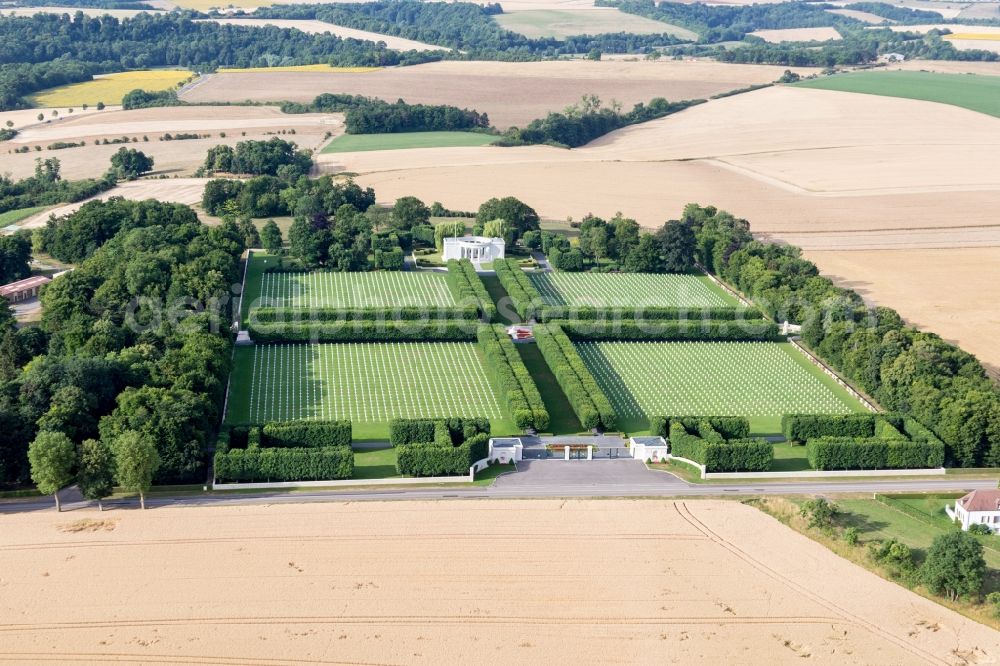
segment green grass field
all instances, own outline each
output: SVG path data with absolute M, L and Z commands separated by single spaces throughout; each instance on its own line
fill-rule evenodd
M 29 217 L 45 210 L 49 206 L 37 206 L 6 211 L 0 214 L 0 229 L 13 225 Z
M 546 304 L 557 306 L 665 307 L 737 307 L 740 303 L 704 275 L 668 274 L 615 274 L 554 272 L 550 273 L 528 273 L 529 278 L 542 296 Z
M 389 421 L 394 418 L 462 416 L 484 416 L 490 419 L 495 433 L 508 434 L 514 431 L 488 379 L 485 364 L 473 343 L 352 343 L 348 344 L 275 344 L 236 348 L 226 420 L 231 425 L 300 419 L 351 419 L 356 439 L 387 439 Z
M 377 134 L 345 134 L 335 138 L 322 149 L 321 153 L 334 153 L 423 148 L 479 146 L 490 144 L 499 138 L 494 135 L 476 132 L 452 131 L 430 131 L 420 132 Z
M 381 449 L 356 449 L 354 453 L 355 468 L 352 479 L 375 479 L 399 477 L 396 467 L 397 457 L 395 448 L 383 448 Z
M 841 387 L 812 364 L 789 343 L 747 342 L 590 342 L 577 345 L 583 359 L 612 403 L 625 432 L 636 432 L 648 429 L 649 415 L 739 415 L 748 417 L 753 433 L 779 433 L 782 414 L 799 412 L 820 413 L 848 413 L 865 409 Z M 789 457 L 801 457 L 801 451 L 789 451 Z
M 504 28 L 531 38 L 549 38 L 564 39 L 571 36 L 626 32 L 633 34 L 668 34 L 693 41 L 698 39 L 697 33 L 675 25 L 611 9 L 600 8 L 575 11 L 571 10 L 551 10 L 545 9 L 510 12 L 494 16 L 494 20 Z
M 812 79 L 796 84 L 801 87 L 861 93 L 937 102 L 953 105 L 994 116 L 1000 117 L 1000 77 L 977 75 L 895 71 L 877 72 L 872 71 L 833 75 Z

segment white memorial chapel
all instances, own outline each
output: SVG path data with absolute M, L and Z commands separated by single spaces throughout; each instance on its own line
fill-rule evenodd
M 461 237 L 448 237 L 444 239 L 443 261 L 466 259 L 476 262 L 491 262 L 505 257 L 505 241 L 501 238 L 493 238 L 478 236 L 465 236 Z

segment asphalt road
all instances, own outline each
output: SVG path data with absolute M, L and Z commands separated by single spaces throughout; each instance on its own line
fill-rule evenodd
M 558 485 L 503 484 L 503 476 L 491 487 L 433 488 L 407 488 L 364 490 L 323 490 L 289 493 L 258 493 L 187 495 L 172 497 L 157 496 L 146 500 L 147 507 L 184 506 L 251 505 L 283 503 L 363 501 L 478 499 L 580 498 L 637 497 L 737 497 L 763 495 L 816 495 L 964 491 L 997 487 L 997 479 L 967 479 L 957 476 L 931 480 L 866 481 L 832 481 L 785 483 L 729 484 L 690 484 L 667 474 L 662 474 L 663 480 L 636 484 L 625 484 L 614 482 L 569 482 Z M 0 503 L 0 514 L 53 509 L 52 499 L 46 499 Z M 137 501 L 105 501 L 105 507 L 137 508 Z M 88 502 L 63 501 L 64 510 L 88 507 Z

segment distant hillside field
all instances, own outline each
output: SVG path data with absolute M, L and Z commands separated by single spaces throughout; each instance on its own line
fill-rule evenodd
M 494 17 L 497 22 L 505 28 L 531 38 L 543 38 L 547 37 L 562 39 L 577 35 L 627 32 L 634 34 L 657 34 L 666 33 L 682 39 L 697 40 L 698 34 L 681 27 L 622 12 L 612 8 L 590 8 L 583 10 L 534 10 L 505 13 Z
M 69 84 L 41 91 L 29 97 L 37 107 L 53 107 L 76 106 L 101 102 L 108 104 L 119 104 L 126 93 L 139 88 L 151 91 L 170 90 L 193 75 L 190 70 L 163 69 L 154 70 L 130 71 L 96 76 L 93 80 Z
M 864 72 L 832 76 L 809 80 L 796 84 L 801 87 L 897 97 L 950 104 L 1000 118 L 1000 77 L 976 75 L 944 74 L 939 73 L 891 71 L 887 72 Z
M 498 139 L 495 135 L 473 132 L 448 131 L 418 132 L 377 134 L 341 135 L 329 143 L 321 152 L 326 153 L 359 152 L 367 151 L 446 147 L 479 146 L 491 143 Z

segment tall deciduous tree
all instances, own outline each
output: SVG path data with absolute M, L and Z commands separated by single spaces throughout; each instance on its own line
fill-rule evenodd
M 430 219 L 430 209 L 418 198 L 411 196 L 405 196 L 397 199 L 392 211 L 392 215 L 395 226 L 405 229 L 409 229 L 417 225 L 427 224 Z
M 131 149 L 122 147 L 111 157 L 111 167 L 118 179 L 133 180 L 146 172 L 151 171 L 154 165 L 154 159 L 135 149 Z
M 514 197 L 492 198 L 483 203 L 478 210 L 476 218 L 477 226 L 485 225 L 489 220 L 502 219 L 508 222 L 513 228 L 513 236 L 516 241 L 524 231 L 539 229 L 539 217 L 534 209 Z
M 283 244 L 283 240 L 281 232 L 278 226 L 273 219 L 266 221 L 260 233 L 260 239 L 265 249 L 270 253 L 277 253 L 281 251 Z
M 111 494 L 113 489 L 115 466 L 115 459 L 110 447 L 104 441 L 93 439 L 88 439 L 81 442 L 78 478 L 78 485 L 84 498 L 98 501 L 99 510 L 103 511 L 103 499 Z
M 72 441 L 63 433 L 43 431 L 39 433 L 29 446 L 28 453 L 32 479 L 41 493 L 54 495 L 57 511 L 62 511 L 58 491 L 69 484 L 73 479 L 73 468 L 76 462 L 76 452 Z
M 986 564 L 983 555 L 983 547 L 975 537 L 963 531 L 953 531 L 938 536 L 934 540 L 920 569 L 920 577 L 930 590 L 936 594 L 944 595 L 953 601 L 963 596 L 971 596 L 979 593 L 985 580 Z
M 149 439 L 136 431 L 125 431 L 115 439 L 114 444 L 117 477 L 122 488 L 139 494 L 141 508 L 145 510 L 145 495 L 152 486 L 153 477 L 160 464 L 160 459 L 155 447 Z
M 627 272 L 646 273 L 662 272 L 662 265 L 660 255 L 660 248 L 651 234 L 643 234 L 640 238 L 637 245 L 626 255 L 624 262 L 624 268 Z
M 664 269 L 668 272 L 681 273 L 689 271 L 694 267 L 696 240 L 694 232 L 690 225 L 684 222 L 676 221 L 668 221 L 661 230 L 657 232 L 657 237 L 661 245 L 664 262 Z

